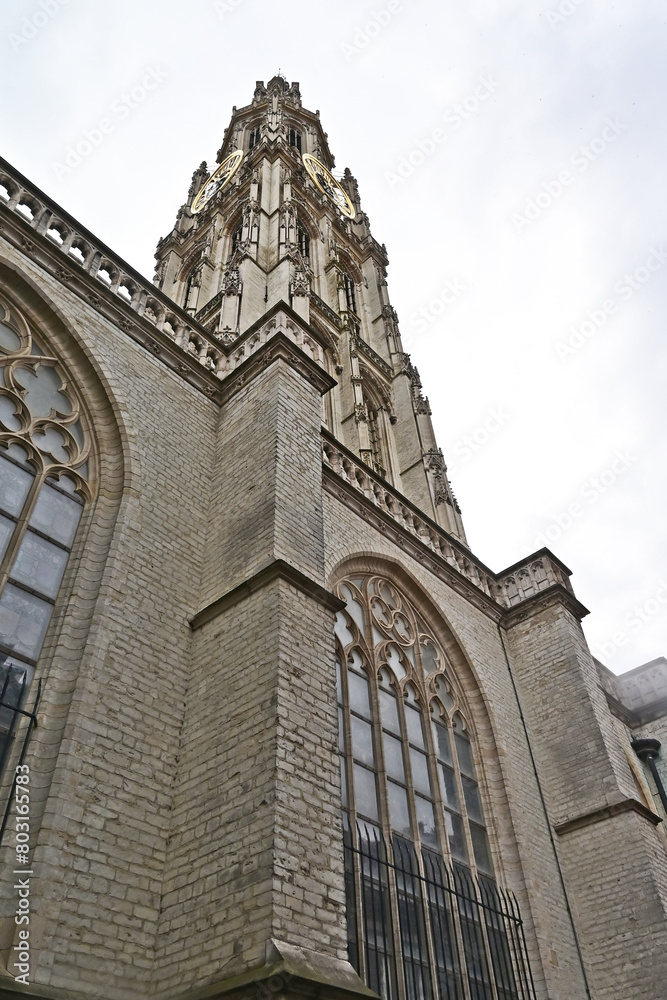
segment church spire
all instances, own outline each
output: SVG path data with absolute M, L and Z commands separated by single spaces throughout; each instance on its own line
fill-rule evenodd
M 160 288 L 225 344 L 233 343 L 281 301 L 328 346 L 328 363 L 339 384 L 325 397 L 323 421 L 335 437 L 457 538 L 465 540 L 460 512 L 447 478 L 445 462 L 433 435 L 428 401 L 423 395 L 419 375 L 402 347 L 397 316 L 388 299 L 386 272 L 388 261 L 386 249 L 372 237 L 368 216 L 363 212 L 357 181 L 348 169 L 339 174 L 318 114 L 303 108 L 299 85 L 277 74 L 267 84 L 257 81 L 251 104 L 234 109 L 213 168 L 198 167 L 173 231 L 158 244 L 156 280 Z

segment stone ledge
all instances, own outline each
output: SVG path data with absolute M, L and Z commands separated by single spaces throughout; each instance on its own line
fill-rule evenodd
M 367 987 L 347 961 L 328 957 L 316 952 L 280 941 L 271 940 L 267 943 L 265 964 L 249 971 L 193 991 L 177 994 L 172 1000 L 216 1000 L 221 997 L 235 997 L 239 1000 L 256 1000 L 273 996 L 294 999 L 317 998 L 321 1000 L 353 1000 L 361 998 L 377 998 L 377 994 Z
M 563 606 L 579 621 L 590 613 L 586 607 L 578 601 L 570 591 L 560 584 L 554 584 L 548 588 L 525 598 L 522 602 L 506 610 L 501 624 L 503 628 L 509 629 L 529 618 L 559 604 Z
M 223 405 L 277 360 L 283 360 L 307 381 L 314 386 L 321 396 L 332 388 L 338 383 L 319 364 L 307 356 L 301 348 L 293 342 L 282 331 L 277 330 L 269 339 L 251 354 L 235 369 L 227 375 L 221 385 L 221 389 L 217 397 Z
M 579 816 L 556 825 L 554 829 L 558 836 L 563 836 L 574 831 L 615 817 L 628 812 L 635 812 L 656 826 L 662 822 L 661 818 L 651 810 L 635 799 L 624 799 L 624 800 Z
M 341 600 L 282 559 L 277 559 L 259 571 L 255 575 L 234 588 L 195 614 L 189 624 L 194 631 L 276 579 L 284 580 L 332 612 L 336 612 L 345 607 L 345 602 Z

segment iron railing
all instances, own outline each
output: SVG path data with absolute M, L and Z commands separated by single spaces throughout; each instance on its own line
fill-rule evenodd
M 38 684 L 31 710 L 25 710 L 24 705 L 30 680 L 30 671 L 26 666 L 9 662 L 6 654 L 0 654 L 0 809 L 4 806 L 0 828 L 0 845 L 5 832 L 16 787 L 16 767 L 23 764 L 32 730 L 38 724 L 36 715 L 41 693 L 41 680 Z M 14 764 L 13 770 L 4 775 L 6 766 L 10 762 Z
M 395 836 L 390 849 L 380 833 L 374 827 L 358 826 L 354 839 L 348 829 L 345 836 L 345 859 L 349 959 L 359 974 L 384 1000 L 534 1000 L 535 994 L 521 917 L 513 895 L 485 876 L 474 877 L 465 867 L 447 863 L 443 858 L 424 849 L 420 860 L 412 844 Z

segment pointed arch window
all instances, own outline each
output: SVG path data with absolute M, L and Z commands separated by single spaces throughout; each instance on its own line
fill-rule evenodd
M 343 793 L 349 957 L 369 986 L 387 1000 L 418 1000 L 474 997 L 478 1000 L 510 1000 L 533 997 L 522 932 L 514 907 L 496 886 L 478 770 L 477 752 L 467 709 L 450 663 L 429 625 L 391 580 L 374 574 L 344 578 L 336 590 L 346 606 L 336 618 L 340 761 Z
M 260 130 L 259 126 L 250 130 L 249 137 L 249 149 L 253 149 L 256 144 L 257 146 L 260 142 Z
M 354 283 L 346 271 L 343 275 L 343 283 L 345 294 L 347 310 L 357 314 L 355 287 Z
M 289 145 L 296 148 L 299 153 L 303 152 L 302 151 L 302 137 L 301 132 L 293 128 L 289 128 Z
M 0 294 L 0 771 L 9 748 L 14 727 L 37 663 L 83 510 L 90 497 L 92 446 L 86 419 L 77 395 L 60 364 L 18 310 Z
M 307 231 L 299 221 L 297 224 L 297 244 L 300 252 L 304 258 L 308 259 L 310 256 L 310 237 Z
M 241 219 L 232 234 L 231 241 L 231 251 L 230 256 L 233 255 L 242 242 L 243 228 L 243 220 Z

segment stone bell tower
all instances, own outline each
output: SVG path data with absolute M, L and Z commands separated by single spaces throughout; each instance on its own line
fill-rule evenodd
M 237 152 L 235 173 L 216 185 L 219 166 L 210 174 L 204 162 L 195 170 L 186 202 L 179 210 L 173 231 L 158 243 L 155 284 L 226 346 L 231 345 L 275 306 L 284 302 L 324 343 L 337 385 L 323 403 L 323 425 L 342 443 L 463 543 L 465 535 L 458 505 L 448 480 L 445 463 L 434 438 L 429 403 L 423 394 L 419 375 L 402 347 L 396 314 L 389 301 L 386 276 L 387 250 L 372 237 L 368 218 L 362 210 L 357 183 L 348 169 L 337 178 L 330 173 L 336 165 L 318 114 L 302 108 L 299 85 L 276 75 L 266 86 L 258 81 L 251 105 L 234 110 L 216 159 L 221 166 Z

